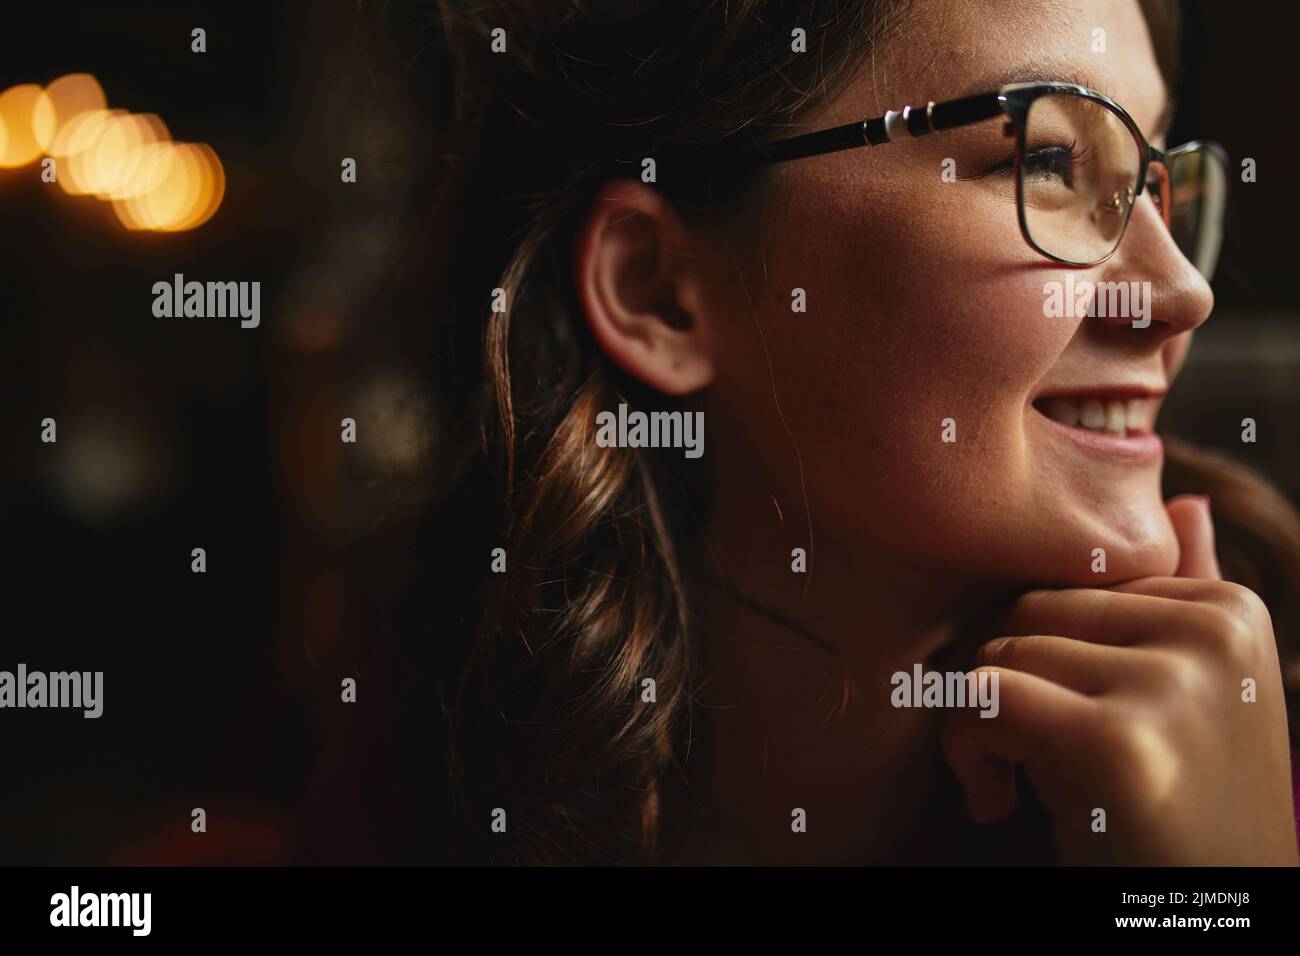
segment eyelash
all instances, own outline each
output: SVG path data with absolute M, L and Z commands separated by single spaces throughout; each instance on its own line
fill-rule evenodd
M 1061 177 L 1068 185 L 1073 172 L 1090 161 L 1090 147 L 1076 152 L 1077 140 L 1073 140 L 1067 145 L 1044 146 L 1025 152 L 1022 165 L 1032 172 L 1036 169 L 1050 171 L 1053 165 L 1064 161 L 1067 174 Z M 1010 172 L 1014 169 L 1014 159 L 1008 159 L 986 171 L 988 175 Z

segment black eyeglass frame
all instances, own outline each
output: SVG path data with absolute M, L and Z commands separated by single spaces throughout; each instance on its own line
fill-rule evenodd
M 669 179 L 703 162 L 717 169 L 742 169 L 869 146 L 877 146 L 969 125 L 1002 116 L 1008 120 L 1006 133 L 1015 137 L 1014 163 L 1017 215 L 1022 234 L 1030 247 L 1049 259 L 1070 266 L 1092 266 L 1108 260 L 1118 248 L 1137 200 L 1147 185 L 1149 173 L 1154 163 L 1159 169 L 1160 195 L 1155 197 L 1166 227 L 1170 227 L 1171 164 L 1184 156 L 1202 151 L 1212 153 L 1227 171 L 1227 153 L 1216 143 L 1197 139 L 1164 151 L 1150 144 L 1128 112 L 1106 95 L 1079 84 L 1043 81 L 1006 84 L 995 91 L 937 103 L 931 100 L 924 108 L 906 106 L 879 116 L 767 143 L 748 143 L 738 148 L 725 144 L 666 157 L 658 168 L 668 167 Z M 1071 94 L 1096 102 L 1119 118 L 1133 136 L 1138 147 L 1140 166 L 1132 200 L 1127 202 L 1123 222 L 1114 246 L 1101 258 L 1083 261 L 1066 259 L 1045 249 L 1034 239 L 1026 221 L 1021 170 L 1029 112 L 1033 103 L 1045 95 Z

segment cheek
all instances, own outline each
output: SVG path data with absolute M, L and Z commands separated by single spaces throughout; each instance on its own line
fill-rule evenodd
M 856 209 L 852 216 L 825 209 L 814 231 L 805 212 L 774 226 L 776 236 L 809 236 L 808 242 L 785 241 L 767 257 L 766 283 L 750 310 L 747 299 L 738 303 L 740 320 L 729 330 L 713 399 L 718 418 L 778 494 L 795 500 L 806 491 L 823 543 L 894 553 L 926 566 L 999 578 L 1061 580 L 1089 569 L 1089 541 L 1107 549 L 1114 567 L 1161 565 L 1167 559 L 1168 529 L 1152 481 L 1108 501 L 1106 488 L 1081 507 L 1076 483 L 1047 471 L 1026 438 L 1026 401 L 1075 336 L 1077 322 L 1043 316 L 1043 284 L 1060 274 L 1025 247 L 1014 218 L 1014 207 L 952 199 L 932 215 L 901 207 L 874 207 L 869 230 Z M 801 288 L 807 311 L 791 309 Z
M 928 216 L 913 208 L 875 206 L 866 229 L 860 210 L 825 209 L 821 231 L 808 228 L 809 213 L 771 226 L 777 236 L 810 235 L 810 242 L 785 242 L 767 258 L 767 283 L 757 300 L 759 339 L 752 316 L 734 326 L 719 376 L 738 408 L 764 410 L 745 417 L 758 444 L 783 434 L 772 391 L 810 469 L 816 467 L 827 497 L 842 502 L 847 491 L 868 484 L 879 493 L 893 487 L 902 496 L 921 478 L 947 488 L 952 509 L 961 510 L 981 488 L 999 486 L 1023 457 L 1020 423 L 1026 396 L 1067 345 L 1073 328 L 1042 316 L 1044 270 L 1023 258 L 1013 210 L 988 202 L 979 218 L 985 227 L 953 225 L 956 208 Z M 990 254 L 988 219 L 1000 218 L 999 239 L 1008 253 L 1000 259 Z M 960 476 L 973 470 L 983 478 L 964 491 Z M 797 290 L 802 290 L 806 312 L 793 311 Z M 955 430 L 957 443 L 941 440 Z M 963 216 L 973 218 L 969 202 Z
M 844 425 L 874 422 L 887 430 L 912 431 L 921 423 L 936 424 L 935 416 L 969 417 L 1020 399 L 1057 359 L 1074 332 L 1072 323 L 1044 318 L 1042 284 L 1053 273 L 1025 247 L 1015 222 L 1014 203 L 971 190 L 959 195 L 955 187 L 928 190 L 940 198 L 925 205 L 872 204 L 867 208 L 832 200 L 780 208 L 765 228 L 782 240 L 769 243 L 761 274 L 763 286 L 754 304 L 767 347 L 757 341 L 747 303 L 740 303 L 744 318 L 730 331 L 741 347 L 725 356 L 722 377 L 734 380 L 757 378 L 768 389 L 766 362 L 770 358 L 780 383 L 792 383 L 811 406 L 854 410 Z M 889 193 L 928 195 L 915 183 L 889 184 Z M 794 311 L 797 289 L 806 311 Z

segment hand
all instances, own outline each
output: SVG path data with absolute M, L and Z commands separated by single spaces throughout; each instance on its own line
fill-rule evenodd
M 1148 577 L 1105 588 L 1031 591 L 1018 599 L 996 638 L 979 648 L 977 671 L 998 671 L 1000 708 L 996 718 L 981 718 L 975 709 L 955 709 L 944 719 L 943 752 L 965 790 L 968 810 L 978 823 L 996 822 L 1011 813 L 1017 801 L 1012 763 L 1020 763 L 1050 817 L 1061 864 L 1153 865 L 1297 865 L 1287 725 L 1279 663 L 1269 612 L 1253 591 L 1221 580 L 1213 546 L 1213 528 L 1206 500 L 1188 495 L 1166 504 L 1181 550 L 1175 577 Z M 1246 678 L 1254 680 L 1254 702 L 1244 702 Z M 1104 811 L 1105 832 L 1096 832 L 1097 809 Z

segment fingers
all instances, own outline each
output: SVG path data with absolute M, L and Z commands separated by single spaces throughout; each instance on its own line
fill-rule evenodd
M 1184 578 L 1151 577 L 1138 579 L 1107 587 L 1109 591 L 1147 595 L 1183 601 L 1192 601 L 1215 606 L 1247 620 L 1268 620 L 1269 612 L 1262 599 L 1248 588 L 1233 582 Z
M 989 752 L 963 757 L 960 765 L 950 756 L 949 763 L 962 786 L 965 797 L 967 811 L 972 821 L 982 824 L 995 823 L 1008 817 L 1015 808 L 1017 800 L 1014 764 Z
M 1221 580 L 1221 574 L 1214 547 L 1214 531 L 1208 496 L 1184 495 L 1171 499 L 1166 504 L 1166 509 L 1180 547 L 1179 565 L 1175 573 L 1176 577 Z
M 1029 591 L 1016 601 L 1007 616 L 995 629 L 999 635 L 1058 635 L 1099 644 L 1123 646 L 1148 640 L 1160 632 L 1173 610 L 1170 599 L 1115 589 L 1078 589 Z
M 1190 578 L 1149 577 L 1096 589 L 1035 590 L 1022 595 L 994 631 L 1000 636 L 1055 635 L 1080 641 L 1128 649 L 1144 646 L 1155 648 L 1197 647 L 1217 653 L 1255 643 L 1260 636 L 1272 637 L 1271 617 L 1263 601 L 1249 589 L 1231 582 Z
M 1082 694 L 1096 696 L 1124 687 L 1148 682 L 1148 676 L 1159 672 L 1160 656 L 1155 652 L 1138 648 L 1107 646 L 1059 636 L 1036 635 L 998 638 L 982 646 L 976 655 L 979 665 L 1011 669 L 1049 680 Z
M 975 709 L 958 709 L 947 714 L 941 729 L 941 746 L 946 759 L 964 789 L 969 813 L 976 822 L 990 823 L 1007 817 L 1016 803 L 1012 763 L 1039 764 L 1069 760 L 1065 748 L 1081 721 L 1090 720 L 1096 711 L 1091 699 L 1043 678 L 1011 669 L 982 667 L 974 673 L 988 672 L 998 698 L 998 715 L 986 720 Z
M 1169 599 L 1181 603 L 1183 610 L 1151 643 L 1177 644 L 1209 653 L 1223 665 L 1229 661 L 1246 662 L 1258 659 L 1259 653 L 1270 659 L 1276 652 L 1271 615 L 1264 601 L 1250 589 L 1231 581 L 1155 577 L 1136 580 L 1112 587 L 1117 592 L 1144 593 L 1160 599 Z

